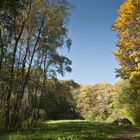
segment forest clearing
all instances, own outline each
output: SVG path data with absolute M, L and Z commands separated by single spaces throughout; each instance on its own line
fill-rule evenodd
M 51 140 L 120 140 L 139 140 L 140 138 L 140 131 L 139 133 L 140 128 L 134 126 L 127 128 L 129 127 L 123 127 L 113 126 L 112 124 L 106 123 L 93 122 L 89 121 L 75 120 L 62 120 L 60 121 L 53 121 L 45 122 L 41 127 L 33 129 L 28 129 L 24 131 L 13 132 L 9 133 L 0 133 L 0 140 L 30 140 L 34 139 L 39 140 L 46 140 L 44 139 Z
M 90 0 L 86 1 L 82 0 L 0 0 L 0 140 L 30 140 L 34 139 L 39 140 L 43 139 L 50 140 L 140 140 L 140 0 Z

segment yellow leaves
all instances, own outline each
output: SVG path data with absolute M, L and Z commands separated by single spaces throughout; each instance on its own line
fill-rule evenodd
M 138 66 L 137 68 L 140 72 L 140 63 L 138 63 L 137 66 Z
M 119 51 L 115 51 L 112 53 L 116 56 L 119 56 L 123 54 L 123 52 Z
M 140 71 L 134 71 L 132 72 L 131 72 L 130 76 L 130 80 L 131 80 L 140 76 Z
M 136 63 L 139 62 L 139 58 L 136 57 L 135 60 Z
M 136 7 L 136 4 L 134 4 L 138 2 L 135 0 L 132 2 L 131 0 L 127 0 L 127 1 L 123 3 L 118 12 L 118 16 L 114 25 L 115 28 L 120 30 L 123 30 L 129 27 L 126 27 L 133 22 L 134 22 L 135 16 L 135 15 L 139 13 L 139 12 Z M 140 5 L 140 2 L 139 3 Z
M 132 71 L 130 74 L 130 80 L 137 78 L 140 78 L 140 63 L 138 63 L 136 69 L 135 67 L 135 71 Z M 138 61 L 140 60 L 138 59 L 137 57 Z
M 140 37 L 139 39 L 140 33 L 140 10 L 139 6 L 140 4 L 140 0 L 126 0 L 120 7 L 119 11 L 118 12 L 118 16 L 112 28 L 113 31 L 116 30 L 118 31 L 119 41 L 117 49 L 114 53 L 115 56 L 121 67 L 119 71 L 119 73 L 121 76 L 122 77 L 127 77 L 131 79 L 132 79 L 139 76 L 140 74 L 140 63 L 139 65 L 140 60 L 139 55 L 140 57 L 140 48 L 139 50 L 140 44 Z

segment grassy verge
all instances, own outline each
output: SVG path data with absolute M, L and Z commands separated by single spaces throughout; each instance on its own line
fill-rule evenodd
M 43 123 L 43 125 L 39 128 L 27 130 L 23 130 L 18 132 L 12 133 L 6 133 L 1 131 L 0 134 L 0 140 L 42 140 L 109 140 L 114 135 L 126 133 L 134 133 L 138 130 L 137 129 L 136 127 L 120 127 L 114 126 L 110 124 L 104 123 L 97 123 L 88 121 L 84 121 L 78 120 L 70 121 L 66 120 L 68 121 L 50 121 Z

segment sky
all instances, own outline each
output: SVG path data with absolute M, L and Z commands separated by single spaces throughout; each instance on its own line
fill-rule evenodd
M 68 26 L 69 31 L 68 35 L 73 41 L 71 51 L 67 55 L 72 61 L 72 69 L 73 69 L 71 73 L 66 73 L 64 77 L 59 77 L 60 79 L 67 80 L 73 80 L 79 83 L 80 84 L 93 84 L 106 82 L 112 84 L 114 84 L 118 80 L 116 77 L 115 68 L 118 68 L 119 66 L 115 59 L 114 55 L 112 53 L 116 48 L 116 44 L 118 40 L 116 33 L 111 30 L 112 24 L 113 24 L 115 20 L 117 15 L 117 11 L 124 0 L 71 0 L 71 2 L 74 6 L 71 11 L 71 15 L 69 27 Z

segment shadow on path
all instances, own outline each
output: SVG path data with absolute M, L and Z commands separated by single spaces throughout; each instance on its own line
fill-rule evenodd
M 137 130 L 132 132 L 130 132 L 130 131 L 119 134 L 117 134 L 113 136 L 112 136 L 110 140 L 135 140 L 136 138 L 137 133 L 139 133 L 140 131 L 140 129 Z

